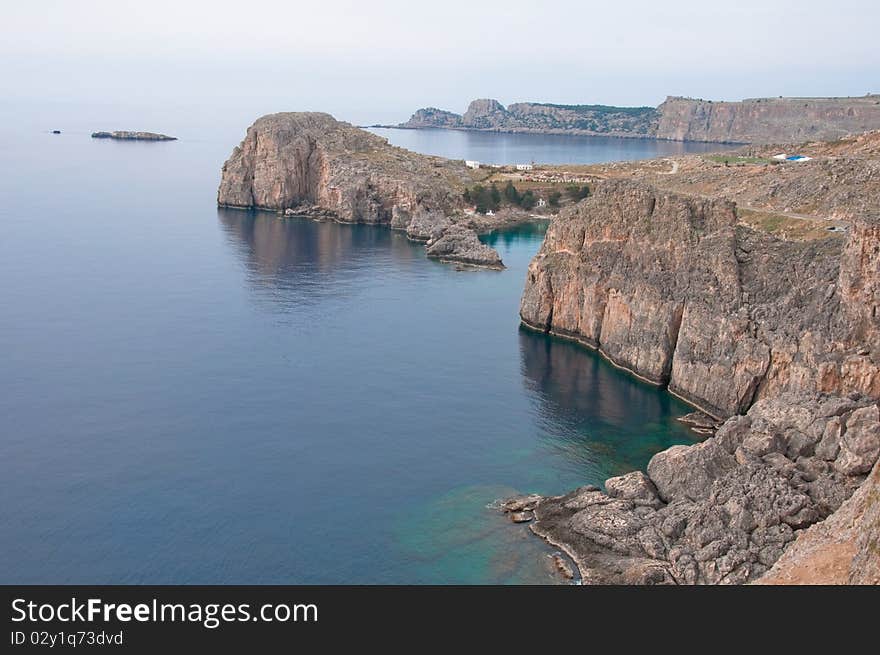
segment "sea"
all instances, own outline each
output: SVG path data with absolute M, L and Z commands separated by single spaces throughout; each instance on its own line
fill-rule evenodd
M 508 265 L 504 271 L 467 271 L 426 259 L 423 247 L 381 226 L 333 224 L 216 207 L 221 165 L 243 136 L 248 122 L 187 120 L 166 130 L 148 121 L 113 124 L 102 113 L 35 113 L 4 127 L 0 147 L 0 530 L 2 583 L 157 584 L 543 584 L 560 582 L 549 560 L 555 550 L 497 511 L 497 500 L 519 493 L 557 494 L 644 466 L 654 453 L 695 439 L 675 418 L 690 410 L 664 390 L 646 385 L 578 345 L 520 328 L 518 309 L 528 263 L 540 247 L 546 226 L 536 225 L 484 236 Z M 375 130 L 396 144 L 422 152 L 495 163 L 609 161 L 705 150 L 707 146 L 642 140 L 475 133 L 440 130 Z M 168 131 L 180 138 L 173 142 L 120 142 L 89 138 L 101 128 Z

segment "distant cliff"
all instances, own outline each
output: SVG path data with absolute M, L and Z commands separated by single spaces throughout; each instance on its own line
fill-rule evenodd
M 435 108 L 421 109 L 399 127 L 412 128 L 435 127 L 472 130 L 636 137 L 710 142 L 765 143 L 837 138 L 847 134 L 880 129 L 880 94 L 854 98 L 775 98 L 751 99 L 738 102 L 717 102 L 675 97 L 670 97 L 658 107 L 620 107 L 600 105 L 566 105 L 542 103 L 516 103 L 506 107 L 491 98 L 474 100 L 463 115 Z
M 659 119 L 655 134 L 661 139 L 718 142 L 765 143 L 771 142 L 821 140 L 838 138 L 846 135 L 880 128 L 880 94 L 856 98 L 768 98 L 744 100 L 740 102 L 717 102 L 671 97 L 658 107 Z

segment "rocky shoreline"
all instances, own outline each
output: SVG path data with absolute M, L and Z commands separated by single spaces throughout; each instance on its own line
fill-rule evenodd
M 675 446 L 652 457 L 646 469 L 606 480 L 604 491 L 592 485 L 559 497 L 532 499 L 532 531 L 574 557 L 586 584 L 718 584 L 764 582 L 880 583 L 880 462 L 880 318 L 876 309 L 880 303 L 880 202 L 870 181 L 880 158 L 880 133 L 811 147 L 811 153 L 831 153 L 811 167 L 774 170 L 768 163 L 718 172 L 718 191 L 709 198 L 656 187 L 653 182 L 679 186 L 688 180 L 656 175 L 649 166 L 644 181 L 635 167 L 627 178 L 597 179 L 593 195 L 555 220 L 529 270 L 521 307 L 522 325 L 574 340 L 598 350 L 613 363 L 654 384 L 662 385 L 705 413 L 682 418 L 709 438 L 694 446 Z M 728 193 L 746 179 L 751 194 L 790 195 L 847 219 L 846 230 L 795 238 L 746 223 Z M 818 562 L 830 573 L 819 576 L 804 568 Z M 834 170 L 834 179 L 821 180 L 822 173 Z
M 590 485 L 558 497 L 511 499 L 502 506 L 506 512 L 521 505 L 530 508 L 533 532 L 567 553 L 576 562 L 584 584 L 726 584 L 750 582 L 769 572 L 788 546 L 801 542 L 806 529 L 833 515 L 866 482 L 866 473 L 874 470 L 860 494 L 868 499 L 858 510 L 858 519 L 880 508 L 879 424 L 877 403 L 869 399 L 789 394 L 757 403 L 746 415 L 730 418 L 710 440 L 691 446 L 675 446 L 652 457 L 646 473 L 638 471 L 606 480 L 605 491 Z M 857 563 L 847 568 L 845 581 L 863 581 L 867 569 Z M 853 544 L 853 555 L 875 562 L 871 542 L 863 547 Z

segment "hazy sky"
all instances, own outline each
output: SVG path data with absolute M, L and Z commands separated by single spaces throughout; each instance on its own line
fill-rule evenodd
M 385 1 L 161 0 L 31 0 L 19 2 L 4 0 L 0 23 L 0 94 L 9 101 L 92 102 L 133 106 L 143 103 L 202 109 L 222 105 L 239 112 L 322 109 L 357 123 L 404 120 L 418 106 L 433 105 L 461 112 L 473 97 L 495 97 L 505 103 L 528 100 L 568 103 L 658 104 L 668 93 L 725 100 L 766 95 L 856 95 L 880 91 L 880 3 L 875 0 L 745 0 L 717 3 L 706 0 L 629 1 L 625 2 L 482 0 Z

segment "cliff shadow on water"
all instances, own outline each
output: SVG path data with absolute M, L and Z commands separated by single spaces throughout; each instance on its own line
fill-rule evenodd
M 635 469 L 643 469 L 654 454 L 673 445 L 696 442 L 697 436 L 676 419 L 692 410 L 664 389 L 647 384 L 604 360 L 599 354 L 573 342 L 519 326 L 519 337 L 523 382 L 536 400 L 547 447 L 562 454 L 570 470 L 583 476 L 586 483 L 601 485 L 605 479 Z

